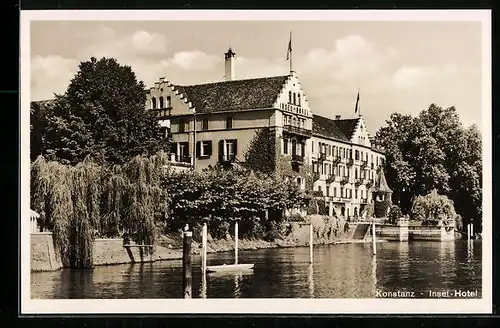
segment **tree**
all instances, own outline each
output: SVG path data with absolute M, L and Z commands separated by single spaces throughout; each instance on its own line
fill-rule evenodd
M 395 194 L 403 212 L 408 213 L 411 208 L 414 197 L 427 194 L 436 189 L 438 193 L 449 197 L 456 205 L 455 209 L 462 217 L 465 223 L 475 222 L 480 225 L 482 216 L 482 154 L 481 149 L 482 145 L 481 136 L 476 126 L 464 128 L 454 107 L 444 109 L 432 103 L 429 108 L 423 111 L 416 117 L 394 113 L 390 117 L 386 125 L 378 130 L 375 137 L 375 143 L 385 149 L 387 160 L 387 182 L 395 188 Z
M 70 83 L 64 95 L 57 95 L 51 113 L 47 118 L 42 154 L 65 163 L 75 164 L 81 161 L 88 155 L 98 159 L 102 162 L 121 164 L 138 155 L 150 155 L 167 148 L 165 134 L 158 123 L 154 112 L 145 110 L 146 98 L 142 81 L 138 82 L 135 75 L 130 66 L 120 65 L 115 59 L 103 58 L 99 60 L 91 57 L 90 61 L 80 63 L 79 70 Z
M 412 215 L 413 219 L 422 220 L 424 225 L 431 224 L 437 224 L 441 222 L 445 223 L 447 225 L 454 224 L 457 217 L 455 210 L 453 201 L 446 196 L 442 195 L 439 195 L 436 189 L 435 189 L 425 196 L 419 196 L 415 198 L 412 208 Z

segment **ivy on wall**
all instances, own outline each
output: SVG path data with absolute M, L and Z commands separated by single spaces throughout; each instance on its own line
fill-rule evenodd
M 391 198 L 391 194 L 389 193 L 380 193 L 384 195 L 384 200 L 380 201 L 379 201 L 375 198 L 374 212 L 375 216 L 375 217 L 380 218 L 386 217 L 387 215 L 388 210 L 392 204 Z M 376 194 L 375 193 L 375 195 L 376 198 Z
M 251 141 L 245 154 L 245 167 L 253 171 L 260 172 L 269 175 L 273 175 L 276 170 L 276 157 L 277 149 L 276 136 L 274 131 L 267 127 L 258 129 L 254 137 Z

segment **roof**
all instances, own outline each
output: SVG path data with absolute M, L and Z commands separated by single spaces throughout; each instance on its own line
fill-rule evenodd
M 375 189 L 376 191 L 381 192 L 385 192 L 392 193 L 392 191 L 389 187 L 386 180 L 383 168 L 381 168 L 379 175 L 378 183 L 376 184 Z
M 356 118 L 352 119 L 345 119 L 335 120 L 336 123 L 345 134 L 349 141 L 352 137 L 353 133 L 354 133 L 360 119 L 361 118 Z
M 353 134 L 359 122 L 360 118 L 350 119 L 342 119 L 334 120 L 324 117 L 317 115 L 313 115 L 313 133 L 325 137 L 343 141 L 350 141 Z
M 313 114 L 313 134 L 319 135 L 325 137 L 343 141 L 348 141 L 350 140 L 345 133 L 340 127 L 337 123 L 338 120 L 333 120 L 328 118 Z
M 240 80 L 227 81 L 214 83 L 184 86 L 178 85 L 174 85 L 178 91 L 186 96 L 187 100 L 191 102 L 198 112 L 207 113 L 243 110 L 251 109 L 272 108 L 289 76 L 281 76 Z

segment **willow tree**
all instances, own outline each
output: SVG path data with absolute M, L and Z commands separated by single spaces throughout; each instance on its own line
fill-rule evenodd
M 455 210 L 453 201 L 446 196 L 438 194 L 437 190 L 435 189 L 425 196 L 418 196 L 414 199 L 411 211 L 413 218 L 424 221 L 424 224 L 437 224 L 441 222 L 447 225 L 454 224 L 457 217 Z

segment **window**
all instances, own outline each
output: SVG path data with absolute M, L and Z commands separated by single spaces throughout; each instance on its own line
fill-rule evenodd
M 226 120 L 226 129 L 232 129 L 233 127 L 233 118 L 231 117 L 227 117 Z
M 159 107 L 160 109 L 164 108 L 164 98 L 161 96 L 159 99 Z
M 359 170 L 355 169 L 355 179 L 359 178 L 358 177 L 358 171 Z
M 298 94 L 298 105 L 301 106 L 301 96 L 302 95 Z
M 287 102 L 291 103 L 292 101 L 292 93 L 293 92 L 289 91 L 289 101 Z
M 293 104 L 296 105 L 296 93 L 293 93 Z
M 314 142 L 312 142 L 311 145 L 311 152 L 314 153 Z
M 359 151 L 357 150 L 355 150 L 355 160 L 359 160 Z
M 301 149 L 300 153 L 303 158 L 305 155 L 305 143 L 301 143 L 300 145 Z
M 288 139 L 284 138 L 286 139 L 283 139 L 283 152 L 284 154 L 288 154 Z
M 169 96 L 168 95 L 166 99 L 167 99 L 166 107 L 168 108 L 171 108 L 171 97 Z
M 340 187 L 340 197 L 343 198 L 344 196 L 344 188 L 342 187 Z
M 358 191 L 356 188 L 355 193 L 355 199 L 359 198 L 358 197 Z
M 196 144 L 196 151 L 197 157 L 210 157 L 212 154 L 212 141 L 210 140 L 206 141 L 198 141 Z
M 352 189 L 349 189 L 349 198 L 352 198 Z
M 208 119 L 203 119 L 202 124 L 202 130 L 204 131 L 208 130 Z
M 179 119 L 178 128 L 178 132 L 180 133 L 184 133 L 186 129 L 186 121 L 181 119 L 180 121 Z
M 337 189 L 335 186 L 333 189 L 333 197 L 337 197 Z
M 330 189 L 327 185 L 326 190 L 326 196 L 329 197 L 330 195 Z
M 156 99 L 154 96 L 152 99 L 152 108 L 155 109 L 156 109 L 157 105 L 156 107 L 157 103 L 156 105 Z

